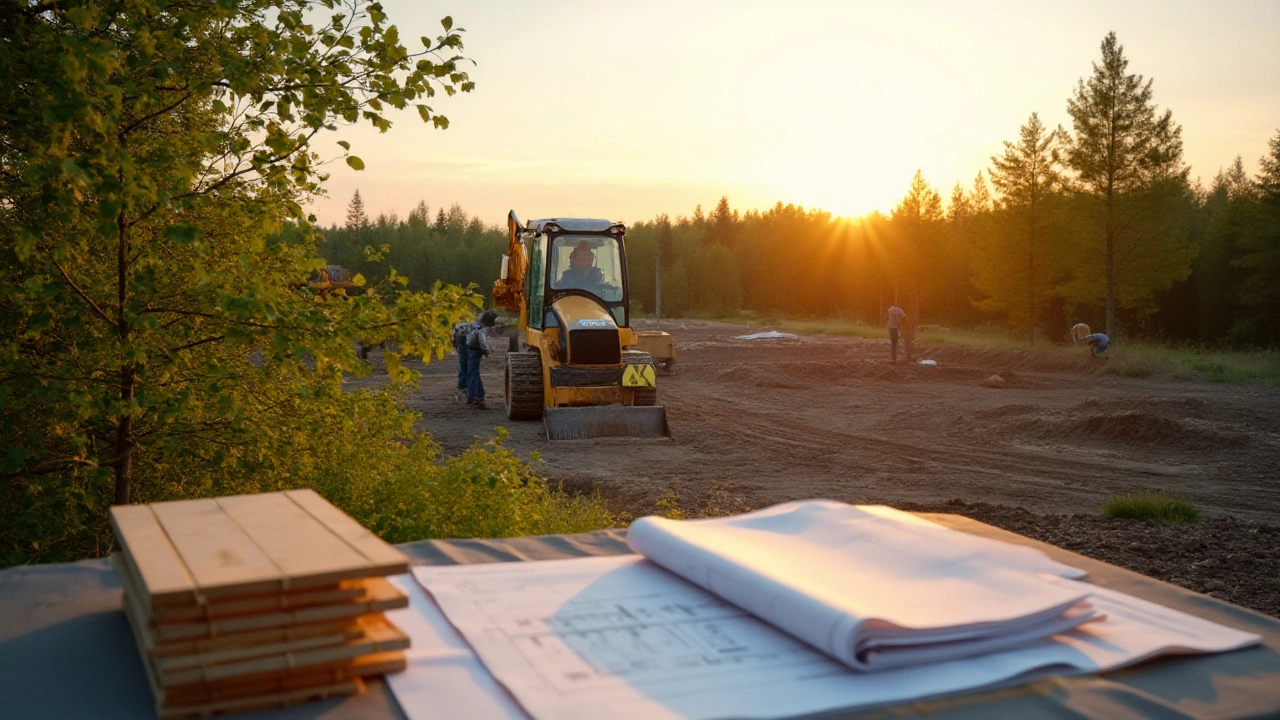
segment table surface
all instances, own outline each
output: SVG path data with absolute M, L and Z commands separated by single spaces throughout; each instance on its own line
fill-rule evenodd
M 1026 685 L 825 717 L 873 718 L 924 717 L 950 720 L 1005 717 L 1120 718 L 1231 718 L 1280 717 L 1280 620 L 956 515 L 924 514 L 930 520 L 957 530 L 1039 548 L 1056 560 L 1089 572 L 1088 581 L 1264 637 L 1262 645 L 1240 651 L 1206 656 L 1167 657 L 1101 675 L 1052 678 Z M 0 571 L 0 708 L 4 718 L 154 718 L 153 701 L 135 644 L 121 608 L 121 584 L 106 558 L 65 564 L 20 566 Z M 481 540 L 428 540 L 396 546 L 419 565 L 543 560 L 628 553 L 623 529 L 582 534 Z M 243 719 L 280 720 L 300 718 L 358 719 L 405 718 L 383 680 L 374 678 L 360 696 L 306 703 L 283 709 L 235 715 Z

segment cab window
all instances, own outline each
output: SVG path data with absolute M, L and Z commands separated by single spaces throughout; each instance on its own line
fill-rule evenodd
M 550 281 L 552 290 L 582 290 L 595 295 L 605 302 L 620 302 L 623 298 L 621 253 L 617 239 L 601 236 L 562 235 L 555 238 L 550 251 Z
M 546 238 L 542 235 L 538 235 L 529 243 L 530 265 L 527 279 L 526 296 L 529 300 L 527 323 L 536 329 L 542 329 L 542 323 L 544 303 L 544 288 L 545 278 L 543 257 Z

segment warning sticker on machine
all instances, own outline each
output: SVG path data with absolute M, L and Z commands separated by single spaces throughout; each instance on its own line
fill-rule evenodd
M 641 365 L 629 365 L 625 367 L 622 377 L 622 385 L 625 387 L 656 387 L 656 378 L 653 365 L 647 364 Z

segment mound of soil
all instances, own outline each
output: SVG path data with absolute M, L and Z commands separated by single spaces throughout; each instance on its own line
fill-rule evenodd
M 1249 442 L 1248 429 L 1197 417 L 1203 403 L 1196 400 L 1170 401 L 1164 398 L 1146 398 L 1106 402 L 1092 399 L 1058 411 L 1046 411 L 1041 407 L 1023 404 L 1007 405 L 979 410 L 960 432 L 990 437 L 1019 437 L 1031 440 L 1104 446 L 1162 447 L 1177 452 L 1217 451 L 1244 446 Z
M 673 438 L 548 442 L 541 422 L 508 422 L 500 408 L 505 359 L 501 349 L 482 363 L 483 380 L 492 397 L 487 411 L 456 404 L 451 398 L 457 374 L 451 358 L 422 367 L 422 387 L 408 402 L 423 417 L 419 425 L 451 456 L 502 427 L 509 433 L 506 446 L 523 457 L 538 453 L 537 472 L 556 485 L 599 496 L 621 517 L 651 514 L 668 495 L 688 516 L 729 514 L 794 499 L 819 498 L 957 513 L 1280 617 L 1280 387 L 1140 377 L 1105 371 L 1126 359 L 1120 346 L 1107 361 L 1070 353 L 919 345 L 915 357 L 934 359 L 935 365 L 891 361 L 888 339 L 815 335 L 753 342 L 736 338 L 765 328 L 684 320 L 662 324 L 679 346 L 674 368 L 659 375 L 658 403 L 666 408 Z M 1108 499 L 1146 490 L 1160 490 L 1190 499 L 1206 518 L 1195 526 L 1169 527 L 1100 518 L 1098 510 Z M 373 353 L 374 373 L 352 384 L 371 386 L 388 381 L 377 350 Z M 982 385 L 995 374 L 1004 380 L 1001 388 Z

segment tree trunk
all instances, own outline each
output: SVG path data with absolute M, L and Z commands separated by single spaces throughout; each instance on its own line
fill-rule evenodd
M 125 413 L 117 421 L 115 449 L 115 495 L 114 504 L 126 504 L 130 503 L 132 472 L 132 455 L 135 446 L 133 430 L 133 420 L 129 409 L 133 402 L 136 384 L 136 364 L 127 361 L 121 369 L 120 382 L 121 398 Z M 130 338 L 130 329 L 126 312 L 128 269 L 128 238 L 123 206 L 117 217 L 118 245 L 117 268 L 117 327 L 121 350 L 125 348 Z
M 115 491 L 114 505 L 130 504 L 132 469 L 132 454 L 134 449 L 133 418 L 129 415 L 125 415 L 118 420 L 116 440 Z M 136 381 L 136 369 L 131 363 L 121 370 L 121 397 L 126 408 L 132 403 Z
M 1105 333 L 1110 338 L 1114 338 L 1115 308 L 1116 308 L 1114 255 L 1115 251 L 1115 233 L 1109 217 L 1106 241 L 1106 300 Z
M 1031 213 L 1031 220 L 1029 225 L 1028 268 L 1028 338 L 1029 347 L 1034 344 L 1036 305 L 1034 250 L 1035 244 L 1035 212 L 1033 203 Z
M 1111 179 L 1115 174 L 1115 170 L 1109 170 L 1110 176 L 1108 180 L 1106 199 L 1105 252 L 1105 277 L 1106 287 L 1105 334 L 1110 338 L 1114 338 L 1114 319 L 1116 303 L 1115 290 L 1115 252 L 1116 236 L 1118 231 L 1115 219 L 1116 211 L 1116 204 L 1114 184 Z

